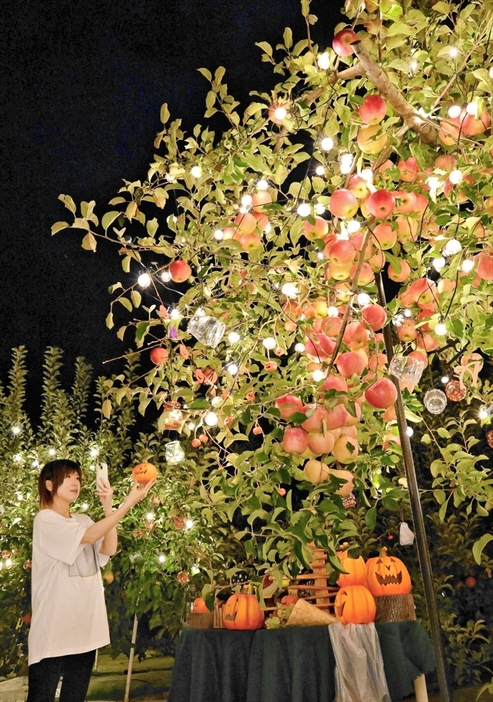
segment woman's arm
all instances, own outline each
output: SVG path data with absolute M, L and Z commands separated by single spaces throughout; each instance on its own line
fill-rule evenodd
M 114 547 L 116 551 L 116 531 L 115 527 L 133 506 L 145 498 L 156 481 L 154 480 L 144 485 L 135 482 L 125 501 L 115 511 L 111 511 L 107 516 L 91 525 L 85 532 L 81 541 L 82 544 L 93 544 L 103 537 L 104 548 L 100 551 L 105 555 L 114 555 L 108 552 Z M 115 533 L 106 543 L 106 537 L 114 529 Z

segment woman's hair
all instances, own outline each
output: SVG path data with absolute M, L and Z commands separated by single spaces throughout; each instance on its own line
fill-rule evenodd
M 43 507 L 51 505 L 59 487 L 63 482 L 66 476 L 73 472 L 77 473 L 81 481 L 82 479 L 82 472 L 80 466 L 73 461 L 66 459 L 61 459 L 48 462 L 41 470 L 38 479 L 38 487 L 40 506 Z M 52 482 L 52 491 L 48 490 L 46 483 L 47 479 Z

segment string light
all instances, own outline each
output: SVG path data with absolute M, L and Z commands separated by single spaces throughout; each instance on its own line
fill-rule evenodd
M 240 335 L 237 332 L 231 331 L 228 336 L 228 340 L 231 344 L 235 344 L 239 342 L 241 339 Z
M 442 336 L 446 335 L 447 334 L 447 330 L 446 326 L 444 322 L 440 322 L 435 326 L 434 330 L 437 335 Z
M 438 271 L 444 268 L 446 264 L 446 262 L 445 258 L 441 257 L 437 258 L 435 258 L 432 262 L 432 266 Z
M 193 166 L 191 170 L 191 175 L 195 178 L 200 178 L 202 174 L 201 168 L 198 166 Z
M 453 119 L 457 118 L 460 116 L 462 109 L 459 105 L 453 105 L 449 108 L 448 112 L 448 116 Z
M 316 175 L 321 176 L 322 176 L 325 174 L 326 170 L 324 166 L 322 165 L 318 165 L 315 170 Z
M 315 382 L 318 382 L 322 380 L 326 377 L 326 373 L 322 370 L 321 369 L 317 369 L 312 373 L 312 377 Z
M 356 220 L 349 220 L 346 224 L 347 229 L 350 234 L 351 234 L 355 233 L 359 231 L 361 225 L 359 224 L 361 223 Z
M 90 457 L 93 458 L 97 457 L 99 454 L 99 448 L 97 447 L 92 447 L 89 452 Z
M 87 502 L 83 502 L 85 503 L 82 503 L 82 508 L 84 511 L 88 509 L 89 506 Z
M 349 174 L 352 168 L 354 159 L 353 154 L 346 153 L 341 156 L 340 163 L 340 169 L 342 174 Z
M 408 437 L 412 437 L 414 433 L 414 430 L 410 427 L 408 426 L 406 429 L 406 433 Z
M 314 208 L 316 214 L 319 215 L 323 215 L 326 210 L 325 206 L 323 204 L 319 203 L 317 203 Z
M 34 460 L 32 463 L 32 467 L 34 468 L 38 468 L 39 466 L 40 465 L 38 460 Z
M 479 419 L 483 420 L 489 418 L 493 410 L 493 405 L 486 406 L 486 405 L 479 410 L 478 415 Z
M 321 140 L 320 145 L 323 151 L 330 151 L 332 150 L 334 146 L 334 142 L 332 138 L 328 137 L 323 137 Z
M 459 50 L 455 47 L 451 47 L 449 54 L 451 58 L 456 58 L 459 54 Z
M 418 68 L 418 63 L 416 60 L 412 60 L 410 63 L 410 70 L 413 72 L 417 70 Z
M 170 314 L 170 318 L 174 320 L 180 318 L 182 315 L 178 308 L 174 307 L 176 308 L 172 308 L 169 313 Z
M 461 270 L 465 273 L 469 273 L 474 267 L 474 261 L 471 259 L 466 259 L 462 262 L 461 266 Z
M 277 347 L 277 343 L 274 337 L 267 337 L 262 342 L 264 347 L 268 350 L 272 350 Z
M 21 433 L 21 429 L 19 426 L 15 425 L 13 427 L 12 425 L 11 431 L 14 436 L 16 436 Z
M 371 297 L 366 293 L 359 293 L 357 297 L 357 301 L 360 306 L 363 307 L 371 303 Z
M 264 179 L 260 179 L 262 180 L 259 180 L 256 186 L 258 190 L 267 190 L 269 186 L 269 183 Z
M 222 241 L 224 237 L 224 234 L 222 230 L 216 230 L 214 233 L 214 238 L 218 241 Z
M 478 103 L 475 101 L 471 101 L 473 102 L 468 103 L 465 108 L 467 113 L 468 114 L 475 117 L 477 116 L 479 109 Z
M 225 368 L 225 369 L 230 375 L 235 376 L 236 376 L 239 370 L 238 366 L 234 363 L 229 363 Z
M 216 413 L 212 411 L 210 411 L 205 415 L 204 420 L 206 425 L 210 427 L 216 426 L 218 423 L 218 417 Z
M 303 353 L 305 350 L 305 345 L 302 343 L 300 342 L 295 345 L 295 351 L 298 353 Z
M 324 52 L 317 57 L 317 63 L 320 69 L 323 70 L 327 70 L 330 66 L 330 57 L 328 52 Z
M 188 519 L 186 520 L 184 525 L 186 529 L 190 529 L 194 526 L 194 522 L 192 519 Z
M 297 286 L 293 283 L 284 283 L 281 289 L 282 294 L 283 294 L 287 297 L 292 298 L 296 298 L 299 293 Z
M 244 207 L 250 207 L 252 204 L 252 197 L 250 194 L 246 194 L 242 196 L 241 201 L 241 205 Z
M 339 315 L 339 311 L 337 307 L 332 305 L 332 306 L 329 307 L 327 311 L 327 316 L 330 317 L 338 317 Z
M 193 431 L 195 428 L 195 424 L 193 422 L 189 422 L 187 425 L 188 429 L 191 431 Z
M 153 513 L 149 512 L 146 515 L 146 519 L 149 521 L 151 521 L 155 518 Z
M 362 170 L 361 170 L 360 174 L 361 178 L 367 182 L 372 182 L 373 178 L 373 172 L 371 169 L 367 168 Z
M 51 447 L 48 451 L 48 455 L 53 456 L 57 455 L 56 454 L 56 449 L 52 448 Z
M 222 402 L 222 398 L 218 396 L 212 398 L 211 403 L 213 407 L 219 406 Z
M 171 275 L 168 269 L 166 269 L 161 272 L 160 277 L 162 281 L 162 282 L 167 283 L 171 280 Z
M 449 376 L 445 375 L 441 377 L 441 380 L 442 384 L 446 385 L 449 381 L 450 380 Z
M 454 169 L 449 175 L 449 180 L 453 185 L 457 185 L 458 184 L 463 180 L 463 172 L 458 169 Z
M 200 571 L 199 567 L 195 564 L 193 564 L 190 569 L 190 572 L 192 576 L 197 575 L 201 572 Z
M 138 283 L 142 288 L 146 288 L 151 284 L 152 280 L 149 274 L 148 273 L 144 273 L 138 276 Z
M 311 211 L 311 206 L 307 203 L 301 203 L 297 209 L 297 211 L 298 215 L 302 217 L 306 217 L 310 215 L 312 210 Z
M 166 559 L 165 555 L 163 554 L 159 554 L 158 559 L 159 563 L 165 563 Z
M 450 256 L 454 255 L 458 253 L 462 250 L 462 246 L 460 242 L 456 239 L 450 239 L 446 244 L 444 248 L 442 253 L 446 256 Z

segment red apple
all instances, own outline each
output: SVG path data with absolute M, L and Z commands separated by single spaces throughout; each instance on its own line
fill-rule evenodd
M 350 275 L 352 264 L 338 265 L 333 262 L 329 262 L 325 269 L 325 278 L 328 280 L 335 279 L 333 280 L 343 281 L 348 279 Z
M 275 401 L 275 406 L 279 411 L 282 419 L 287 420 L 295 413 L 302 412 L 303 405 L 301 399 L 296 396 L 288 394 L 278 398 Z
M 493 252 L 489 251 L 483 251 L 475 257 L 476 265 L 476 272 L 480 279 L 488 281 L 493 281 Z
M 240 234 L 251 234 L 255 229 L 257 225 L 257 221 L 254 215 L 248 211 L 244 213 L 240 213 L 236 216 L 234 221 L 237 228 Z
M 409 319 L 405 319 L 397 328 L 397 334 L 400 341 L 405 342 L 410 342 L 416 339 L 417 335 L 416 326 L 413 320 Z
M 466 113 L 466 114 L 462 120 L 462 132 L 468 136 L 472 136 L 484 133 L 489 127 L 491 122 L 490 117 L 487 111 L 484 111 L 478 116 L 471 115 Z
M 380 123 L 386 115 L 387 107 L 385 100 L 380 95 L 376 94 L 377 95 L 366 95 L 358 110 L 358 113 L 363 122 L 369 125 L 374 125 Z
M 150 350 L 150 358 L 152 362 L 156 365 L 160 365 L 164 363 L 167 359 L 169 355 L 169 350 L 162 347 L 156 347 Z
M 374 273 L 372 268 L 369 263 L 364 262 L 361 266 L 359 272 L 357 279 L 357 284 L 360 286 L 364 286 L 374 282 Z M 356 279 L 356 272 L 358 267 L 358 263 L 354 263 L 350 270 L 350 275 L 351 279 Z
M 405 261 L 401 259 L 397 259 L 400 266 L 399 268 L 391 262 L 388 267 L 387 272 L 389 278 L 395 282 L 403 282 L 408 279 L 411 272 L 409 264 Z
M 393 405 L 397 397 L 397 392 L 396 387 L 390 379 L 386 378 L 381 378 L 374 382 L 364 393 L 366 401 L 375 408 L 380 409 L 386 409 Z
M 357 212 L 359 205 L 356 196 L 348 189 L 343 188 L 334 191 L 331 196 L 329 202 L 329 210 L 335 217 L 350 218 Z
M 336 239 L 330 246 L 327 253 L 329 260 L 339 266 L 344 266 L 353 262 L 356 254 L 356 250 L 351 240 L 341 239 Z
M 326 410 L 326 414 L 325 418 L 327 429 L 331 430 L 340 428 L 346 425 L 348 421 L 351 417 L 343 404 L 338 404 L 332 409 Z
M 310 432 L 308 435 L 308 448 L 316 455 L 328 454 L 332 452 L 335 441 L 334 435 L 329 431 L 324 432 L 320 431 L 315 432 Z
M 398 203 L 395 211 L 398 213 L 405 214 L 409 214 L 416 209 L 417 198 L 416 194 L 412 192 L 400 191 L 395 191 L 395 197 Z
M 332 454 L 339 463 L 346 464 L 352 463 L 357 458 L 359 451 L 359 445 L 357 440 L 346 435 L 342 434 L 335 442 Z
M 349 179 L 348 188 L 358 199 L 362 199 L 366 197 L 369 192 L 368 185 L 367 181 L 357 174 L 353 174 Z
M 355 321 L 356 322 L 351 322 L 347 325 L 343 335 L 343 341 L 350 349 L 355 351 L 366 346 L 369 340 L 370 336 L 368 329 L 361 322 Z
M 321 332 L 310 332 L 310 336 L 305 344 L 305 352 L 307 355 L 319 360 L 326 360 L 331 356 L 335 346 L 335 341 Z
M 308 433 L 303 429 L 299 427 L 290 427 L 285 430 L 282 442 L 282 447 L 285 452 L 289 454 L 302 454 L 308 447 Z
M 357 143 L 362 152 L 368 154 L 375 154 L 379 153 L 387 146 L 389 139 L 387 133 L 380 128 L 380 125 L 368 125 L 370 126 L 361 127 L 358 132 L 357 137 Z
M 347 381 L 339 376 L 332 375 L 328 375 L 320 389 L 322 391 L 336 390 L 334 391 L 346 393 L 348 389 Z M 344 402 L 344 398 L 340 398 L 340 402 Z
M 327 479 L 329 472 L 328 466 L 320 461 L 314 459 L 310 459 L 305 463 L 304 468 L 304 473 L 307 480 L 313 484 L 316 485 L 323 481 Z
M 416 160 L 416 158 L 411 156 L 406 161 L 400 160 L 397 165 L 400 172 L 400 177 L 402 181 L 409 182 L 413 182 L 416 178 L 419 171 L 419 166 Z
M 332 43 L 332 47 L 336 54 L 341 57 L 345 57 L 350 56 L 353 52 L 352 44 L 358 41 L 358 38 L 355 32 L 349 28 L 345 28 L 337 33 L 334 37 Z
M 386 222 L 381 222 L 375 226 L 372 232 L 374 238 L 378 243 L 381 249 L 385 250 L 389 250 L 396 244 L 397 240 L 397 232 L 393 230 L 390 224 Z
M 266 190 L 259 190 L 252 195 L 252 207 L 256 212 L 261 213 L 263 212 L 263 206 L 272 202 L 272 197 L 270 193 Z
M 172 280 L 177 283 L 181 283 L 186 281 L 190 276 L 192 271 L 188 263 L 183 260 L 179 259 L 171 262 L 169 266 L 169 272 Z
M 377 190 L 370 194 L 366 201 L 366 204 L 370 213 L 375 217 L 381 219 L 388 217 L 394 210 L 395 206 L 395 199 L 394 194 L 386 190 Z
M 313 224 L 307 220 L 303 222 L 303 232 L 305 236 L 308 240 L 313 241 L 317 239 L 323 239 L 327 235 L 328 231 L 328 222 L 323 218 L 319 216 L 315 216 L 315 223 Z
M 355 351 L 346 351 L 339 355 L 336 361 L 336 366 L 340 374 L 345 378 L 350 378 L 354 375 L 360 376 L 365 368 L 366 364 L 364 358 L 360 354 Z
M 307 414 L 307 418 L 301 425 L 306 432 L 320 432 L 322 429 L 323 423 L 326 418 L 327 410 L 321 405 L 312 404 L 304 406 L 302 411 Z
M 368 325 L 373 331 L 377 331 L 381 329 L 384 325 L 387 317 L 385 309 L 381 305 L 377 304 L 369 304 L 363 308 L 362 312 L 362 316 L 365 321 Z

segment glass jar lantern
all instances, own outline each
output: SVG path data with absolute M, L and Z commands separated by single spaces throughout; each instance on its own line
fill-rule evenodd
M 444 410 L 447 404 L 447 398 L 444 392 L 438 389 L 433 389 L 426 392 L 423 401 L 426 408 L 433 414 L 441 414 Z
M 214 348 L 219 344 L 226 330 L 226 325 L 213 317 L 206 315 L 203 309 L 199 308 L 189 322 L 187 328 L 188 333 L 190 334 L 200 342 L 206 346 Z
M 165 454 L 166 462 L 171 465 L 175 465 L 181 463 L 185 458 L 185 453 L 179 441 L 173 441 L 166 444 L 165 449 Z
M 393 355 L 389 365 L 389 374 L 399 379 L 404 384 L 411 389 L 418 383 L 421 378 L 425 366 L 425 362 L 419 359 L 408 356 Z

